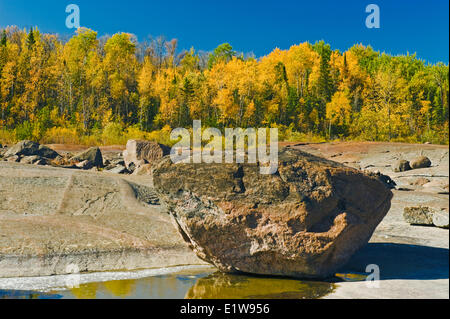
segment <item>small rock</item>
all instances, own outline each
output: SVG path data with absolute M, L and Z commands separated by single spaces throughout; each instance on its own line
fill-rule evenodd
M 442 211 L 438 211 L 434 212 L 433 217 L 433 224 L 438 227 L 448 229 L 449 227 L 449 215 L 448 211 L 444 210 L 440 210 Z
M 152 164 L 159 160 L 163 157 L 170 154 L 170 147 L 151 141 L 129 140 L 127 144 L 126 149 L 123 153 L 126 168 L 129 168 L 131 163 L 134 163 L 136 167 L 144 162 Z
M 394 172 L 402 172 L 406 171 L 411 170 L 410 163 L 408 161 L 404 160 L 399 160 L 398 162 L 394 164 L 393 169 L 394 167 Z
M 123 159 L 119 159 L 115 158 L 117 159 L 112 159 L 108 162 L 111 162 L 105 167 L 105 171 L 108 171 L 115 168 L 115 167 L 120 165 L 121 166 L 125 166 L 125 161 L 124 163 Z
M 411 161 L 410 165 L 412 169 L 427 168 L 431 166 L 431 162 L 429 158 L 424 156 L 421 156 Z
M 48 160 L 44 158 L 41 158 L 35 162 L 34 165 L 39 165 L 41 166 L 50 165 L 49 161 Z
M 21 157 L 17 155 L 11 155 L 13 156 L 8 156 L 5 160 L 9 162 L 20 162 Z
M 329 157 L 332 158 L 338 157 L 343 155 L 343 153 L 336 153 L 338 154 L 334 154 Z
M 116 174 L 124 174 L 128 173 L 128 172 L 127 168 L 121 165 L 116 166 L 115 168 L 108 170 L 108 172 Z
M 102 154 L 99 148 L 97 147 L 93 147 L 71 158 L 71 161 L 76 162 L 82 162 L 87 160 L 91 162 L 92 162 L 93 166 L 100 167 L 104 166 L 103 165 L 103 159 Z
M 404 210 L 403 216 L 406 222 L 412 225 L 433 225 L 433 215 L 434 211 L 431 208 L 427 207 L 420 206 L 418 207 L 405 207 Z
M 40 160 L 42 158 L 36 155 L 32 155 L 34 156 L 26 156 L 21 159 L 20 162 L 24 164 L 34 164 Z
M 38 155 L 45 158 L 51 159 L 55 159 L 60 156 L 57 152 L 43 145 L 40 145 L 38 149 Z
M 405 187 L 401 186 L 396 189 L 399 191 L 413 191 L 415 190 Z
M 128 170 L 131 174 L 132 173 L 136 170 L 136 164 L 134 163 L 130 163 L 130 165 L 128 166 Z
M 84 161 L 76 164 L 77 167 L 84 170 L 89 170 L 93 168 L 94 166 L 94 165 L 91 161 L 87 160 Z
M 381 172 L 379 171 L 375 171 L 373 172 L 368 172 L 366 173 L 367 175 L 375 177 L 381 182 L 388 188 L 391 189 L 395 189 L 395 188 L 397 185 L 389 176 L 381 174 Z
M 139 166 L 133 173 L 133 175 L 139 176 L 146 175 L 151 175 L 152 165 L 150 164 L 146 164 Z

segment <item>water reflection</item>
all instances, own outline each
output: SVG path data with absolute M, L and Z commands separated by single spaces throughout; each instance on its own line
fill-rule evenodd
M 291 279 L 268 277 L 261 277 L 242 275 L 233 275 L 210 271 L 200 270 L 196 272 L 191 269 L 184 272 L 150 277 L 133 280 L 121 280 L 83 284 L 76 288 L 65 290 L 56 290 L 48 293 L 13 291 L 0 291 L 0 299 L 58 299 L 62 298 L 69 299 L 183 299 L 306 299 L 320 298 L 332 292 L 335 286 L 331 283 L 325 282 L 302 281 Z
M 211 274 L 211 272 L 200 271 L 196 273 L 191 270 L 187 273 L 182 273 L 149 277 L 133 280 L 121 280 L 96 283 L 83 284 L 76 288 L 70 290 L 58 292 L 65 298 L 72 299 L 164 299 L 183 299 L 187 292 L 198 280 Z
M 313 299 L 322 297 L 332 292 L 334 288 L 334 284 L 325 282 L 301 281 L 292 279 L 259 277 L 253 276 L 225 274 L 218 272 L 200 280 L 187 292 L 186 299 Z

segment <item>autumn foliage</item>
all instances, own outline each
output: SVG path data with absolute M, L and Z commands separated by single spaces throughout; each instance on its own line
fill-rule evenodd
M 96 32 L 82 28 L 66 43 L 53 34 L 42 34 L 37 29 L 21 30 L 16 27 L 9 27 L 0 32 L 0 142 L 27 138 L 49 143 L 115 144 L 125 142 L 128 137 L 168 139 L 170 128 L 191 126 L 193 120 L 200 120 L 207 127 L 279 127 L 283 138 L 292 140 L 313 137 L 320 139 L 353 139 L 377 141 L 395 141 L 448 143 L 449 95 L 448 64 L 438 63 L 433 65 L 417 59 L 415 55 L 393 56 L 376 52 L 370 47 L 356 45 L 345 52 L 334 50 L 324 42 L 295 44 L 288 50 L 276 49 L 268 55 L 258 59 L 235 52 L 229 44 L 223 44 L 209 54 L 193 50 L 177 53 L 177 40 L 167 41 L 161 37 L 140 44 L 132 34 L 121 33 L 108 37 L 98 37 Z

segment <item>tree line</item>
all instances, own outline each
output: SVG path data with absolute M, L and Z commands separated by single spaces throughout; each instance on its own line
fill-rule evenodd
M 54 34 L 44 34 L 37 29 L 23 30 L 14 26 L 0 31 L 0 130 L 14 133 L 17 138 L 40 140 L 54 127 L 72 128 L 80 135 L 96 134 L 112 125 L 148 132 L 177 127 L 191 127 L 193 120 L 201 120 L 205 126 L 221 128 L 232 127 L 278 127 L 285 131 L 312 134 L 328 139 L 338 138 L 377 141 L 396 141 L 448 143 L 449 95 L 449 67 L 443 63 L 429 64 L 411 54 L 395 56 L 374 51 L 370 46 L 355 45 L 344 53 L 323 42 L 297 44 L 286 50 L 276 49 L 266 56 L 260 58 L 235 52 L 228 43 L 218 46 L 213 52 L 177 51 L 177 40 L 167 40 L 163 37 L 140 42 L 132 34 L 124 33 L 101 37 L 96 32 L 86 28 L 80 28 L 73 37 L 65 41 Z

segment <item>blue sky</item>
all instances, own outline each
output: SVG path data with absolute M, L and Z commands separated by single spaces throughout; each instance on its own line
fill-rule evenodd
M 307 1 L 295 0 L 258 1 L 250 0 L 205 1 L 189 0 L 158 1 L 146 0 L 123 1 L 111 0 L 42 0 L 38 1 L 24 0 L 0 0 L 0 28 L 10 25 L 25 27 L 38 26 L 41 31 L 64 35 L 74 33 L 65 27 L 66 14 L 65 9 L 67 5 L 73 3 L 79 5 L 81 12 L 81 25 L 99 32 L 99 35 L 127 32 L 135 34 L 141 41 L 149 35 L 157 36 L 162 34 L 169 38 L 179 38 L 179 49 L 188 49 L 192 46 L 198 50 L 210 51 L 223 42 L 229 42 L 237 51 L 252 52 L 257 56 L 266 55 L 276 47 L 287 49 L 292 45 L 307 41 L 312 42 L 324 40 L 332 45 L 333 49 L 345 50 L 356 43 L 371 45 L 375 50 L 395 54 L 417 53 L 418 57 L 430 62 L 442 61 L 448 64 L 449 56 L 449 2 L 445 0 L 343 0 L 339 1 L 323 0 L 311 0 Z M 367 15 L 364 8 L 371 3 L 377 4 L 381 11 L 381 29 L 368 29 L 364 26 Z

